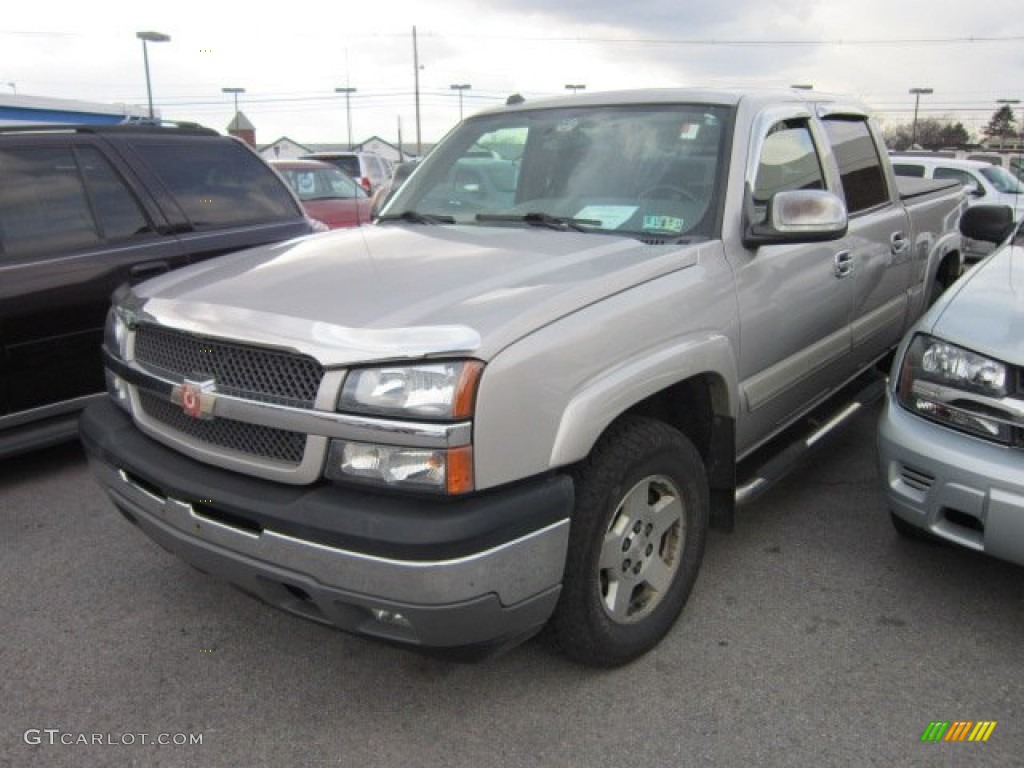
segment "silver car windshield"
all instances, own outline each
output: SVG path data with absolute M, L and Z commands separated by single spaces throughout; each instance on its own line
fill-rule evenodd
M 557 229 L 622 234 L 645 238 L 712 237 L 717 231 L 716 213 L 729 109 L 705 105 L 659 105 L 515 111 L 469 119 L 452 132 L 425 160 L 383 211 L 380 219 L 487 226 L 541 226 Z

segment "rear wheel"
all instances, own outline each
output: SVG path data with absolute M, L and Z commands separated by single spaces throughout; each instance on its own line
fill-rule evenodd
M 703 461 L 689 440 L 677 430 L 651 419 L 628 416 L 609 430 L 575 474 L 576 498 L 562 592 L 551 624 L 560 647 L 574 660 L 593 666 L 618 666 L 637 658 L 658 643 L 674 624 L 695 582 L 703 553 L 708 527 L 708 490 Z

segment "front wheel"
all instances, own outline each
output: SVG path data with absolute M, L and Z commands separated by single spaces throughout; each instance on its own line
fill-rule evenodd
M 670 629 L 680 613 L 695 582 L 706 542 L 709 514 L 708 485 L 702 459 L 688 438 L 672 427 L 648 418 L 626 417 L 610 429 L 575 473 L 576 500 L 561 596 L 552 621 L 555 637 L 568 656 L 587 665 L 611 667 L 630 662 L 656 645 Z

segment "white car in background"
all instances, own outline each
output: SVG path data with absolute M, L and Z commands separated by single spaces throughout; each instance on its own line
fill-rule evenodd
M 1004 205 L 1012 208 L 1014 221 L 1019 222 L 1024 214 L 1024 183 L 1002 166 L 978 160 L 966 160 L 936 156 L 892 153 L 890 156 L 895 175 L 931 179 L 953 179 L 961 182 L 967 190 L 970 204 Z M 965 255 L 968 261 L 976 261 L 993 250 L 993 244 L 965 238 Z

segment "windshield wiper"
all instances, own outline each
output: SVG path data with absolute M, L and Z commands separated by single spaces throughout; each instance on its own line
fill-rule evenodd
M 412 210 L 406 210 L 399 214 L 395 214 L 378 217 L 377 222 L 402 221 L 420 224 L 455 224 L 455 218 L 448 215 L 444 215 L 420 213 Z
M 481 222 L 524 222 L 533 226 L 539 226 L 562 231 L 571 230 L 581 232 L 590 232 L 592 227 L 601 227 L 601 220 L 581 219 L 555 216 L 541 212 L 530 212 L 523 214 L 502 214 L 480 213 L 476 215 L 476 221 Z

